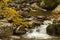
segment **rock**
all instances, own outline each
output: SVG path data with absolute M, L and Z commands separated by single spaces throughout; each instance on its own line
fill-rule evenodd
M 38 7 L 37 3 L 33 3 L 32 5 L 31 3 L 31 7 L 34 9 L 39 9 L 39 5 Z
M 39 16 L 35 17 L 38 18 L 36 19 L 42 21 L 46 19 L 46 17 L 44 16 Z
M 27 18 L 31 18 L 31 16 L 30 15 L 22 14 L 21 15 L 21 16 Z
M 17 0 L 19 1 L 15 0 L 11 0 L 13 1 L 9 2 L 9 7 L 10 7 L 16 10 L 16 11 L 21 11 L 25 13 L 27 12 L 27 13 L 32 11 L 36 11 L 36 8 L 38 10 L 39 9 L 39 5 L 38 5 L 40 0 Z M 20 13 L 21 12 L 19 12 L 19 13 Z
M 36 26 L 40 26 L 42 24 L 40 23 L 33 23 L 35 27 Z
M 5 13 L 0 13 L 0 19 L 3 19 L 4 18 L 3 14 Z
M 48 26 L 46 30 L 47 30 L 47 34 L 56 36 L 60 36 L 60 23 L 54 23 L 56 24 L 52 24 Z
M 9 23 L 5 21 L 1 21 L 0 19 L 0 37 L 8 37 L 12 35 L 13 33 L 13 28 L 12 24 Z
M 54 10 L 53 9 L 51 13 L 54 18 L 57 19 L 60 17 L 60 3 Z
M 21 35 L 26 33 L 25 27 L 24 27 L 21 25 L 19 26 L 18 27 L 14 29 L 13 34 L 16 35 Z
M 54 25 L 49 25 L 46 30 L 47 30 L 47 34 L 51 35 L 55 35 L 55 29 Z
M 33 22 L 34 27 L 37 27 L 41 25 L 42 23 L 42 21 L 34 19 Z
M 60 14 L 60 4 L 51 12 L 54 13 Z
M 8 18 L 8 22 L 11 23 L 14 21 L 10 18 Z
M 52 10 L 56 8 L 56 6 L 60 3 L 56 1 L 58 0 L 49 0 L 51 1 L 47 0 L 41 0 L 41 2 L 40 6 L 45 9 L 50 10 Z

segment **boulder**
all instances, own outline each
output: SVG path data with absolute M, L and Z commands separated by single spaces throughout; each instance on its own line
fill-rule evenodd
M 21 25 L 17 27 L 16 27 L 13 32 L 13 35 L 22 35 L 26 33 L 26 32 L 25 28 Z
M 60 3 L 54 10 L 53 9 L 51 13 L 54 18 L 58 19 L 60 16 Z
M 47 30 L 47 34 L 56 36 L 60 36 L 60 23 L 56 23 L 49 25 L 46 30 Z
M 51 12 L 54 13 L 60 14 L 60 4 Z
M 49 10 L 53 10 L 55 7 L 56 9 L 56 6 L 60 3 L 56 1 L 58 0 L 49 0 L 51 1 L 47 0 L 41 0 L 40 6 L 45 9 Z
M 0 19 L 0 37 L 8 37 L 12 35 L 13 33 L 13 31 L 12 24 L 11 24 L 7 22 L 2 20 L 2 22 Z

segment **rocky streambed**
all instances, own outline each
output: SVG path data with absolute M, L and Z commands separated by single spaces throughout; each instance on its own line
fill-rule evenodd
M 22 19 L 23 17 L 25 21 L 29 22 L 29 25 L 33 24 L 33 26 L 29 27 L 25 28 L 27 27 L 24 27 L 24 25 L 17 25 L 17 27 L 13 27 L 15 26 L 11 23 L 10 24 L 11 20 L 6 21 L 4 20 L 3 19 L 3 14 L 0 14 L 0 40 L 60 40 L 60 5 L 58 2 L 59 5 L 57 6 L 58 5 L 55 6 L 56 3 L 55 2 L 54 0 L 53 4 L 55 7 L 53 7 L 56 9 L 52 10 L 53 9 L 49 10 L 50 8 L 49 9 L 50 6 L 47 5 L 48 2 L 46 4 L 46 5 L 41 5 L 44 4 L 42 0 L 42 2 L 38 0 L 26 0 L 28 1 L 22 0 L 14 0 L 10 2 L 9 3 L 9 7 L 10 7 L 14 9 L 18 12 L 20 13 Z M 48 6 L 48 10 L 47 9 Z M 50 2 L 49 1 L 49 3 L 50 3 Z M 41 3 L 41 4 L 40 5 L 40 3 Z M 52 8 L 52 5 L 51 7 Z
M 37 23 L 34 25 L 35 27 L 34 28 L 25 28 L 22 25 L 17 27 L 16 29 L 14 29 L 14 26 L 11 24 L 3 20 L 2 19 L 0 23 L 1 25 L 0 26 L 2 27 L 0 28 L 1 31 L 0 32 L 1 35 L 0 35 L 0 38 L 1 40 L 56 40 L 56 39 L 59 40 L 60 39 L 60 36 L 59 36 L 60 35 L 60 32 L 59 31 L 60 31 L 60 26 L 59 25 L 60 25 L 60 21 L 59 18 L 58 19 L 56 19 L 52 17 L 49 17 L 49 19 L 48 19 L 48 16 L 47 19 L 41 16 L 37 17 L 37 18 L 35 17 L 36 19 L 30 19 L 30 21 L 34 22 L 32 20 L 36 21 L 34 23 Z M 14 30 L 17 30 L 17 31 L 14 31 Z M 27 20 L 27 19 L 24 19 Z M 36 20 L 36 19 L 38 19 Z M 44 20 L 42 21 L 42 20 Z M 14 33 L 14 32 L 16 32 Z M 33 18 L 34 18 L 34 17 Z M 44 19 L 43 19 L 44 18 Z M 38 21 L 37 20 L 38 20 Z M 41 21 L 41 22 L 40 21 Z M 58 35 L 57 35 L 58 34 Z
M 8 25 L 10 25 L 11 27 L 5 28 L 5 26 L 3 26 L 3 28 L 2 27 L 0 28 L 1 29 L 3 30 L 3 32 L 0 32 L 1 35 L 0 35 L 0 40 L 60 40 L 60 37 L 59 37 L 60 34 L 59 33 L 60 33 L 59 31 L 60 29 L 59 29 L 60 26 L 59 25 L 60 23 L 59 23 L 60 20 L 58 20 L 56 21 L 54 18 L 51 19 L 50 20 L 46 20 L 42 22 L 42 24 L 40 24 L 40 26 L 38 26 L 32 29 L 26 29 L 27 30 L 25 34 L 21 34 L 21 32 L 18 35 L 15 34 L 14 36 L 12 32 L 13 30 L 10 29 L 13 29 L 11 28 L 12 26 L 9 24 Z M 52 26 L 52 25 L 55 25 L 55 26 Z M 21 31 L 24 29 L 21 29 Z M 3 29 L 4 28 L 4 30 Z M 5 31 L 5 30 L 7 30 Z M 6 23 L 5 23 L 6 24 Z M 7 26 L 6 26 L 7 27 Z M 56 29 L 57 29 L 57 30 Z M 58 34 L 58 35 L 57 34 Z M 2 35 L 2 36 L 1 36 Z

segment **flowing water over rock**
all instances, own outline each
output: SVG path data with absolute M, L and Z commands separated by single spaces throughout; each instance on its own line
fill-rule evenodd
M 52 36 L 48 35 L 46 31 L 47 26 L 54 23 L 53 22 L 54 19 L 50 19 L 52 20 L 47 20 L 42 23 L 44 24 L 41 24 L 41 26 L 37 28 L 33 29 L 32 30 L 31 34 L 30 32 L 28 32 L 24 35 L 22 36 L 25 38 L 32 38 L 43 39 L 52 38 Z

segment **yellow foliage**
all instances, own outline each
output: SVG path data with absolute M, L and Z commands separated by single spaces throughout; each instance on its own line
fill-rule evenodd
M 0 8 L 1 8 L 3 4 L 1 0 L 0 3 Z
M 30 24 L 23 19 L 24 18 L 20 18 L 18 17 L 22 15 L 18 15 L 20 14 L 15 10 L 9 7 L 8 8 L 8 3 L 6 3 L 10 0 L 1 0 L 4 2 L 2 2 L 4 5 L 5 6 L 4 9 L 0 10 L 0 14 L 2 11 L 4 14 L 4 18 L 5 16 L 4 20 L 8 21 L 8 18 L 11 18 L 13 22 L 11 23 L 15 25 L 14 26 L 22 24 L 23 25 L 27 27 L 30 27 L 28 25 Z
M 5 6 L 8 6 L 8 2 L 11 0 L 2 0 Z

